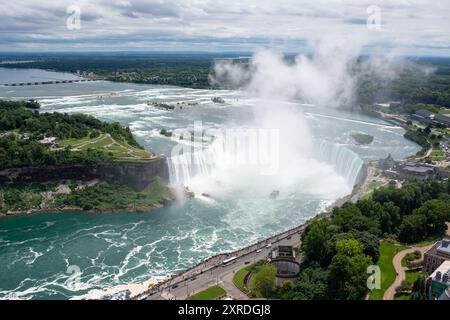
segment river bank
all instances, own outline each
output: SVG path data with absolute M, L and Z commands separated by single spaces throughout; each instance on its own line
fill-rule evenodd
M 315 110 L 328 116 L 312 115 L 306 119 L 317 144 L 317 162 L 293 165 L 287 172 L 286 179 L 275 177 L 269 184 L 265 178 L 259 183 L 242 174 L 230 175 L 216 178 L 205 171 L 202 184 L 189 188 L 199 195 L 206 193 L 213 197 L 195 197 L 180 205 L 176 204 L 152 210 L 152 214 L 128 213 L 124 211 L 112 214 L 33 214 L 2 219 L 0 255 L 7 271 L 0 279 L 3 285 L 0 297 L 19 296 L 25 299 L 68 298 L 85 294 L 92 289 L 109 288 L 124 284 L 143 283 L 149 279 L 162 279 L 187 269 L 219 253 L 233 251 L 304 223 L 344 194 L 351 192 L 361 159 L 385 158 L 388 153 L 400 159 L 414 153 L 418 147 L 402 137 L 403 130 L 340 110 Z M 160 135 L 161 128 L 190 128 L 195 121 L 202 119 L 206 131 L 209 127 L 228 128 L 230 123 L 237 124 L 232 128 L 240 129 L 249 123 L 251 107 L 260 104 L 241 92 L 232 90 L 220 92 L 165 86 L 154 86 L 100 81 L 75 84 L 65 84 L 8 88 L 0 88 L 0 95 L 5 98 L 18 99 L 34 98 L 39 101 L 43 112 L 76 113 L 89 114 L 108 123 L 118 121 L 124 126 L 129 126 L 141 146 L 158 154 L 169 155 L 179 140 Z M 66 274 L 67 264 L 79 266 L 82 274 L 82 286 L 74 291 L 65 290 L 65 285 L 70 275 Z M 198 105 L 169 112 L 147 104 L 148 101 L 162 101 L 169 104 L 184 102 Z M 354 131 L 364 132 L 374 137 L 374 143 L 362 146 L 355 145 L 349 134 Z M 174 177 L 179 173 L 179 177 L 193 180 L 201 168 L 192 166 L 183 171 L 169 173 Z M 219 95 L 226 101 L 225 105 L 214 104 L 210 99 Z M 272 190 L 280 190 L 278 199 L 270 199 Z M 136 165 L 136 177 L 147 177 Z M 121 195 L 117 191 L 111 201 Z
M 97 179 L 88 181 L 66 181 L 58 184 L 52 183 L 43 184 L 33 183 L 26 184 L 22 183 L 16 183 L 0 186 L 0 195 L 2 200 L 0 204 L 0 216 L 11 216 L 50 212 L 60 213 L 65 212 L 100 213 L 112 213 L 119 212 L 138 213 L 149 212 L 175 202 L 175 191 L 171 188 L 160 178 L 156 176 L 147 187 L 141 190 L 136 190 L 125 185 L 117 184 L 108 184 Z
M 82 299 L 100 299 L 110 295 L 113 291 L 116 296 L 124 292 L 129 291 L 127 298 L 140 300 L 145 299 L 152 299 L 151 296 L 156 295 L 164 297 L 163 292 L 173 287 L 178 287 L 181 283 L 195 280 L 200 276 L 205 275 L 210 272 L 213 274 L 213 270 L 221 266 L 223 261 L 232 257 L 240 258 L 248 256 L 252 257 L 253 263 L 260 258 L 258 255 L 252 256 L 254 253 L 260 253 L 262 249 L 268 250 L 279 241 L 291 241 L 294 234 L 301 236 L 311 222 L 321 217 L 330 218 L 334 208 L 338 207 L 351 200 L 353 201 L 355 196 L 359 198 L 367 194 L 359 191 L 369 182 L 368 179 L 372 176 L 367 173 L 374 168 L 369 163 L 363 167 L 363 172 L 362 179 L 354 188 L 351 194 L 336 200 L 331 204 L 327 206 L 325 210 L 312 217 L 305 222 L 295 227 L 256 242 L 235 251 L 222 253 L 212 256 L 185 270 L 179 272 L 163 280 L 149 279 L 143 283 L 123 285 L 103 290 L 95 290 L 82 297 Z
M 52 208 L 33 209 L 27 210 L 23 210 L 7 212 L 0 212 L 0 217 L 19 216 L 35 214 L 44 213 L 61 213 L 61 214 L 69 212 L 75 213 L 86 214 L 101 214 L 128 213 L 149 213 L 153 210 L 158 209 L 171 204 L 171 201 L 164 202 L 166 203 L 157 204 L 144 208 L 137 208 L 131 207 L 124 209 L 125 208 L 120 208 L 109 210 L 83 210 L 82 208 L 76 207 Z

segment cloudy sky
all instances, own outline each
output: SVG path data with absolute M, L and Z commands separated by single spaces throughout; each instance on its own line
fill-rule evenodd
M 450 55 L 450 0 L 370 0 L 271 0 L 74 0 L 2 0 L 0 15 L 0 51 L 103 51 L 122 50 L 169 51 L 252 51 L 261 47 L 269 47 L 292 52 L 307 51 L 308 43 L 323 36 L 345 37 L 351 41 L 355 38 L 363 39 L 366 51 L 372 51 L 395 48 L 407 54 Z M 80 25 L 77 24 L 77 10 L 80 10 Z

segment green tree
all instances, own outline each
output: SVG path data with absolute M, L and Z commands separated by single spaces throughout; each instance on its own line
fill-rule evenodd
M 277 272 L 276 267 L 271 264 L 265 264 L 255 275 L 254 286 L 256 291 L 260 293 L 264 297 L 269 297 L 275 291 L 276 285 L 276 274 Z
M 384 208 L 383 212 L 380 217 L 380 229 L 383 234 L 392 234 L 397 235 L 398 233 L 399 227 L 402 221 L 400 213 L 400 208 L 396 206 L 393 202 L 389 201 L 389 202 L 383 204 L 383 208 Z
M 325 269 L 317 267 L 309 267 L 301 271 L 299 278 L 296 284 L 295 284 L 293 292 L 290 299 L 297 300 L 323 300 L 328 299 L 328 271 Z
M 380 233 L 378 220 L 367 216 L 363 215 L 360 209 L 354 204 L 350 203 L 346 203 L 340 208 L 336 208 L 333 210 L 332 223 L 340 227 L 341 232 L 362 231 L 366 231 L 376 235 Z
M 362 299 L 367 292 L 367 274 L 366 272 L 367 268 L 372 262 L 371 258 L 363 253 L 363 245 L 355 240 L 342 240 L 336 243 L 337 254 L 333 258 L 329 268 L 329 283 L 330 289 L 333 299 L 348 300 L 355 300 Z
M 427 236 L 432 235 L 443 235 L 447 229 L 445 222 L 450 219 L 450 201 L 446 200 L 429 200 L 423 204 L 420 208 L 416 209 L 413 214 L 422 215 L 426 217 L 426 230 Z
M 426 279 L 424 275 L 420 275 L 414 283 L 412 290 L 411 300 L 428 300 L 428 297 L 426 285 Z
M 329 251 L 327 247 L 327 242 L 336 232 L 336 227 L 334 227 L 328 219 L 320 219 L 311 223 L 308 227 L 305 233 L 302 243 L 302 249 L 307 257 L 308 261 L 313 262 L 318 262 L 322 265 L 326 265 L 329 263 L 327 253 Z
M 403 221 L 400 227 L 399 240 L 405 243 L 413 243 L 418 242 L 426 238 L 426 220 L 427 220 L 425 216 L 421 214 L 414 214 L 409 216 L 404 217 Z

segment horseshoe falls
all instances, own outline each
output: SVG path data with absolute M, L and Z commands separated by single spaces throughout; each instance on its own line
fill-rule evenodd
M 86 295 L 92 291 L 151 280 L 157 281 L 188 268 L 217 253 L 235 250 L 303 223 L 340 197 L 347 195 L 358 180 L 363 162 L 386 157 L 390 153 L 397 160 L 418 152 L 419 147 L 403 138 L 404 130 L 370 118 L 336 110 L 318 108 L 293 103 L 292 108 L 303 117 L 308 133 L 299 130 L 289 135 L 281 133 L 279 157 L 274 157 L 273 171 L 268 171 L 270 162 L 245 163 L 237 160 L 245 156 L 246 146 L 237 140 L 233 148 L 218 139 L 205 143 L 203 148 L 195 147 L 192 152 L 172 157 L 172 149 L 181 142 L 178 136 L 167 137 L 160 134 L 161 129 L 191 131 L 195 121 L 201 120 L 205 129 L 241 128 L 253 124 L 254 107 L 258 107 L 259 102 L 240 91 L 228 90 L 219 91 L 99 81 L 83 83 L 9 88 L 0 87 L 0 97 L 4 99 L 36 99 L 41 103 L 43 112 L 80 113 L 90 114 L 104 121 L 117 122 L 130 127 L 140 144 L 147 149 L 167 156 L 172 183 L 185 185 L 196 195 L 181 202 L 145 213 L 90 214 L 71 212 L 60 213 L 54 212 L 0 218 L 0 258 L 5 267 L 0 274 L 0 299 L 67 299 Z M 370 145 L 363 146 L 355 145 L 350 134 L 355 131 L 369 134 L 375 138 Z M 161 110 L 147 102 L 156 100 L 172 104 L 179 102 L 187 106 L 181 110 Z M 81 271 L 80 282 L 76 287 L 71 286 L 71 272 L 76 266 Z M 223 97 L 225 104 L 215 104 L 211 100 L 215 96 Z M 275 190 L 279 191 L 278 199 L 271 199 L 270 194 Z M 104 100 L 97 99 L 100 95 L 108 98 Z

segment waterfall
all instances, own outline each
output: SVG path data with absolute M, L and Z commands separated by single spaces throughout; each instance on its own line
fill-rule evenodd
M 204 149 L 190 153 L 183 154 L 168 158 L 168 162 L 170 181 L 171 185 L 189 185 L 193 178 L 199 176 L 210 176 L 215 169 L 237 159 L 248 159 L 249 156 L 244 154 L 250 146 L 243 141 L 239 141 L 231 146 L 226 145 L 221 139 L 213 142 L 210 146 Z M 311 155 L 312 158 L 332 166 L 335 172 L 344 178 L 351 188 L 357 183 L 360 178 L 363 161 L 355 152 L 342 145 L 325 141 L 319 143 L 314 145 Z
M 316 157 L 319 161 L 325 162 L 333 166 L 338 174 L 344 177 L 349 184 L 353 186 L 358 182 L 361 177 L 361 170 L 363 166 L 363 160 L 356 153 L 345 146 L 336 143 L 332 143 L 327 141 L 321 141 L 317 148 Z
M 219 157 L 214 152 L 214 150 L 208 149 L 198 151 L 191 153 L 187 153 L 168 158 L 168 162 L 170 182 L 171 185 L 176 185 L 181 184 L 185 185 L 189 183 L 195 176 L 200 175 L 209 175 L 214 167 L 214 160 Z

